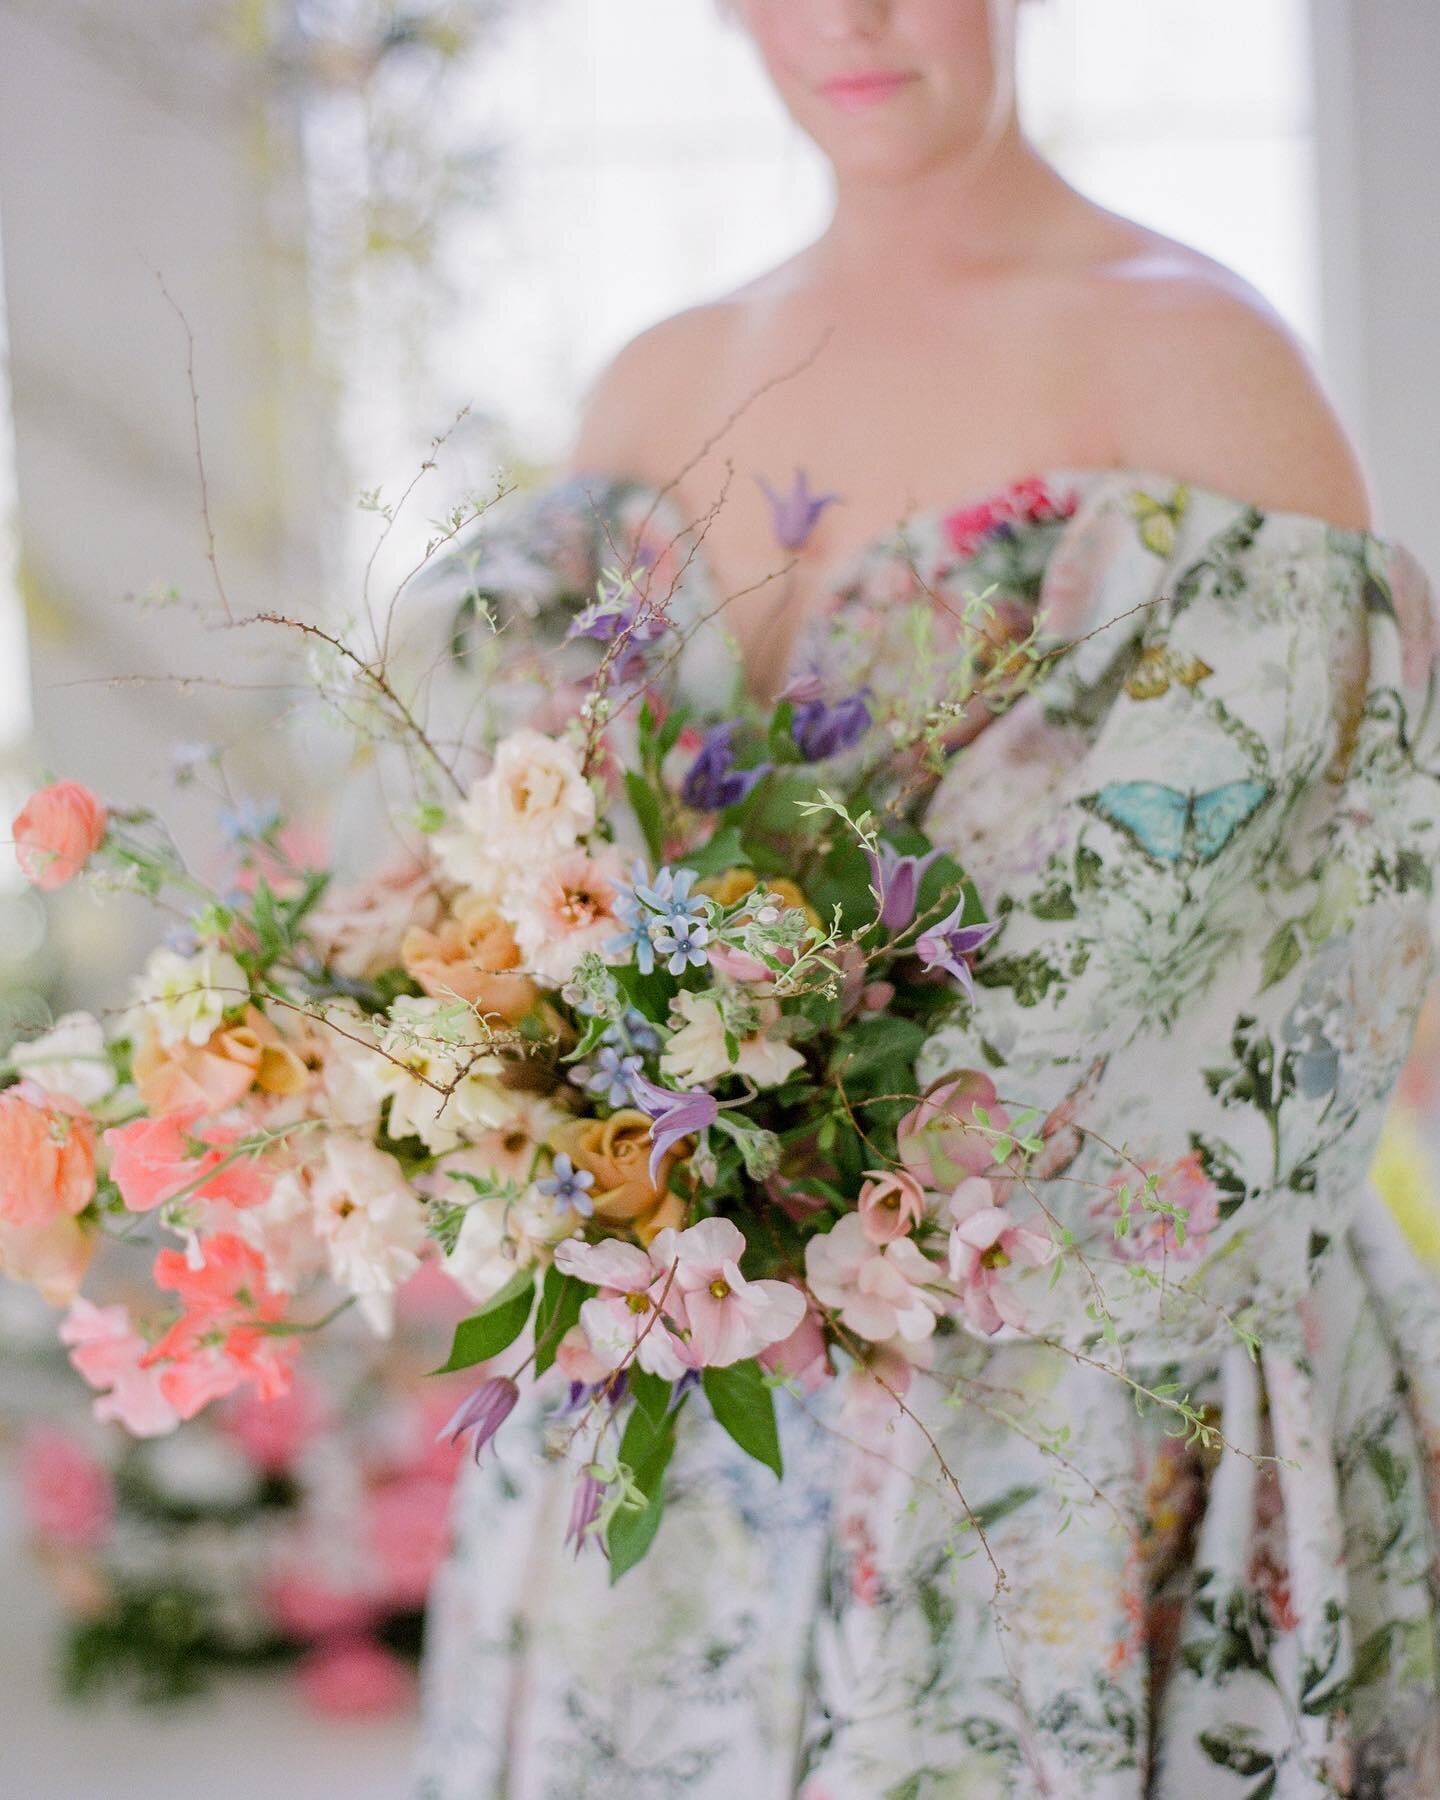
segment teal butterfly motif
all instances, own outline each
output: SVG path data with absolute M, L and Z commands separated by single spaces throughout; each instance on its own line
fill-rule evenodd
M 1085 802 L 1093 811 L 1129 836 L 1152 862 L 1174 864 L 1184 861 L 1209 862 L 1217 858 L 1235 832 L 1254 815 L 1274 790 L 1268 783 L 1242 778 L 1205 791 L 1188 793 L 1158 782 L 1142 780 L 1110 783 Z

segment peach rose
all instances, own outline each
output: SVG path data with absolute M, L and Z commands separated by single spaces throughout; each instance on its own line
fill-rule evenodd
M 23 1081 L 0 1093 L 0 1219 L 15 1227 L 37 1227 L 81 1213 L 95 1193 L 96 1134 L 94 1124 L 79 1103 L 63 1095 L 51 1095 L 34 1083 Z
M 30 882 L 42 890 L 55 890 L 75 877 L 105 838 L 107 818 L 105 806 L 93 792 L 76 781 L 64 780 L 36 791 L 16 816 L 11 829 L 20 868 Z
M 622 1109 L 606 1120 L 576 1119 L 562 1124 L 550 1135 L 551 1148 L 568 1154 L 576 1167 L 593 1175 L 596 1183 L 589 1193 L 596 1216 L 608 1222 L 629 1224 L 640 1243 L 647 1244 L 664 1227 L 682 1225 L 685 1211 L 679 1197 L 668 1193 L 669 1174 L 684 1152 L 684 1141 L 669 1148 L 659 1162 L 656 1181 L 650 1180 L 651 1118 L 637 1109 Z
M 312 1079 L 301 1056 L 283 1041 L 273 1025 L 255 1007 L 249 1007 L 241 1024 L 219 1028 L 202 1046 L 184 1040 L 165 1046 L 153 1030 L 146 1032 L 132 1054 L 132 1075 L 141 1100 L 150 1113 L 159 1116 L 199 1107 L 204 1114 L 220 1113 L 239 1101 L 252 1087 L 266 1093 L 285 1096 L 300 1092 Z
M 865 1237 L 873 1244 L 883 1245 L 909 1233 L 923 1219 L 925 1208 L 924 1190 L 914 1176 L 904 1170 L 887 1171 L 869 1171 L 859 1194 L 857 1208 Z
M 432 863 L 408 852 L 385 866 L 367 880 L 348 888 L 329 890 L 307 920 L 307 933 L 334 972 L 350 979 L 367 979 L 399 964 L 402 942 L 411 926 L 432 926 L 443 912 Z
M 518 970 L 521 958 L 511 926 L 490 902 L 477 894 L 460 895 L 451 913 L 432 929 L 415 925 L 405 932 L 399 955 L 406 971 L 433 998 L 457 997 L 479 1008 L 481 1013 L 513 1024 L 531 1010 L 539 994 L 536 984 Z

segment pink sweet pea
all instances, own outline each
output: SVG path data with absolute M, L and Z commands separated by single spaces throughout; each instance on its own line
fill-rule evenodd
M 948 1203 L 954 1221 L 949 1240 L 949 1273 L 960 1292 L 962 1308 L 969 1322 L 979 1331 L 991 1336 L 1005 1324 L 1018 1329 L 1025 1325 L 1024 1313 L 1007 1283 L 1005 1271 L 1013 1267 L 1040 1267 L 1053 1257 L 1055 1246 L 1047 1235 L 1015 1224 L 1007 1210 L 995 1205 L 992 1184 L 981 1177 L 971 1177 L 960 1183 Z
M 148 1346 L 131 1325 L 127 1308 L 122 1303 L 102 1308 L 77 1297 L 59 1328 L 60 1341 L 69 1347 L 71 1363 L 90 1386 L 102 1391 L 93 1406 L 94 1415 L 100 1422 L 118 1421 L 133 1435 L 141 1437 L 161 1436 L 175 1429 L 180 1416 L 161 1389 L 161 1371 L 146 1365 Z
M 967 1175 L 978 1175 L 993 1167 L 992 1140 L 977 1124 L 974 1108 L 981 1107 L 991 1125 L 1001 1130 L 1008 1125 L 1008 1113 L 998 1102 L 994 1083 L 980 1070 L 963 1070 L 929 1090 L 898 1127 L 898 1152 L 907 1169 L 926 1187 L 947 1192 Z
M 102 842 L 106 831 L 106 808 L 96 795 L 77 781 L 64 780 L 41 789 L 31 796 L 12 823 L 12 835 L 20 868 L 30 883 L 43 890 L 55 890 L 75 877 Z
M 690 1365 L 684 1343 L 675 1335 L 666 1319 L 683 1326 L 684 1316 L 669 1262 L 660 1262 L 653 1243 L 649 1250 L 610 1238 L 593 1245 L 572 1237 L 555 1246 L 554 1262 L 561 1272 L 601 1288 L 601 1293 L 583 1303 L 579 1317 L 590 1351 L 603 1372 L 618 1368 L 633 1358 L 642 1369 L 665 1380 L 677 1380 Z
M 805 1313 L 805 1298 L 792 1284 L 773 1280 L 746 1280 L 738 1265 L 747 1245 L 741 1231 L 729 1220 L 711 1217 L 681 1231 L 666 1227 L 651 1244 L 651 1255 L 663 1268 L 675 1263 L 675 1283 L 689 1328 L 688 1357 L 696 1367 L 723 1367 L 754 1356 L 765 1347 L 787 1338 L 799 1325 Z
M 824 1305 L 839 1310 L 842 1326 L 870 1342 L 885 1342 L 897 1336 L 915 1343 L 930 1335 L 944 1303 L 941 1294 L 933 1290 L 942 1275 L 908 1236 L 879 1248 L 868 1239 L 859 1213 L 848 1213 L 827 1233 L 813 1237 L 806 1243 L 806 1271 L 811 1292 Z
M 111 1153 L 110 1173 L 129 1211 L 148 1211 L 183 1194 L 190 1199 L 216 1201 L 244 1209 L 266 1200 L 271 1189 L 267 1177 L 245 1156 L 226 1162 L 240 1134 L 216 1125 L 197 1130 L 202 1108 L 192 1107 L 156 1118 L 143 1117 L 105 1132 L 102 1139 Z
M 264 1259 L 251 1246 L 231 1234 L 218 1234 L 201 1242 L 198 1267 L 182 1252 L 162 1250 L 154 1263 L 155 1284 L 176 1291 L 186 1311 L 146 1353 L 141 1366 L 161 1364 L 160 1389 L 183 1419 L 192 1417 L 212 1401 L 252 1382 L 262 1399 L 275 1398 L 289 1389 L 297 1346 L 293 1339 L 273 1336 L 265 1328 L 281 1320 L 285 1299 L 268 1288 Z

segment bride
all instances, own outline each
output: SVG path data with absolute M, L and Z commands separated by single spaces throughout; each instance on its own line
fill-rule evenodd
M 1086 642 L 1052 685 L 1001 716 L 970 722 L 963 783 L 939 781 L 926 829 L 951 840 L 1018 951 L 920 1057 L 927 1081 L 962 1070 L 1062 1121 L 1079 1106 L 1186 1196 L 1188 1238 L 1152 1218 L 1132 1241 L 1106 1229 L 1111 1258 L 1217 1275 L 1221 1309 L 1173 1301 L 1119 1327 L 1129 1372 L 1180 1386 L 1224 1431 L 1225 1451 L 1170 1434 L 1080 1342 L 1087 1323 L 1057 1311 L 1042 1331 L 952 1349 L 911 1387 L 912 1415 L 837 1401 L 833 1381 L 788 1408 L 784 1485 L 719 1441 L 681 1443 L 668 1518 L 649 1558 L 612 1588 L 601 1555 L 562 1552 L 571 1472 L 539 1457 L 540 1421 L 470 1473 L 457 1504 L 457 1547 L 434 1595 L 421 1792 L 426 1800 L 902 1799 L 1351 1795 L 1416 1800 L 1439 1794 L 1440 1301 L 1367 1190 L 1364 1174 L 1434 953 L 1428 885 L 1385 848 L 1400 814 L 1434 845 L 1440 790 L 1420 754 L 1434 650 L 1425 580 L 1402 548 L 1376 536 L 1363 471 L 1302 351 L 1266 304 L 1227 269 L 1078 195 L 1023 137 L 1013 97 L 1017 0 L 731 0 L 788 110 L 834 166 L 835 211 L 818 240 L 742 289 L 658 323 L 627 344 L 593 387 L 566 474 L 508 530 L 542 566 L 559 516 L 592 532 L 597 564 L 644 518 L 670 525 L 701 605 L 722 611 L 727 644 L 692 680 L 701 712 L 833 665 L 883 680 L 888 606 L 916 590 L 974 592 L 977 548 L 1002 537 L 1025 550 L 1048 619 Z M 965 1535 L 939 1468 L 956 1471 L 986 1538 Z M 1078 1180 L 1054 1204 L 1093 1231 L 1098 1201 Z

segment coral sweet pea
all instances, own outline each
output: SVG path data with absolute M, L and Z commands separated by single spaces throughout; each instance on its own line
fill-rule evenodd
M 34 886 L 46 891 L 59 888 L 75 877 L 105 838 L 107 819 L 105 806 L 94 793 L 78 781 L 64 780 L 41 789 L 31 796 L 12 823 L 12 834 L 21 871 Z

